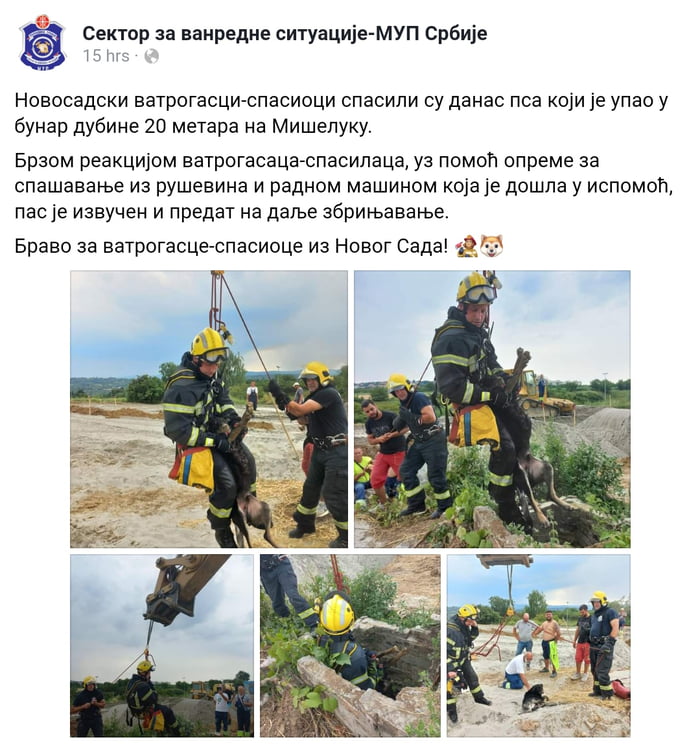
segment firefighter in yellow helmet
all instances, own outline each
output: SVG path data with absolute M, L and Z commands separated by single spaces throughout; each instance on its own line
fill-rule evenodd
M 491 421 L 493 442 L 489 465 L 489 493 L 497 504 L 499 516 L 506 522 L 526 525 L 527 521 L 515 499 L 514 475 L 517 469 L 517 456 L 528 454 L 532 423 L 517 403 L 505 392 L 506 374 L 499 364 L 488 330 L 489 312 L 500 284 L 493 273 L 472 272 L 460 281 L 457 292 L 457 305 L 449 308 L 447 319 L 436 331 L 431 346 L 431 352 L 438 392 L 451 403 L 456 415 L 462 416 L 466 407 L 484 404 L 493 410 Z M 478 413 L 472 412 L 470 416 L 476 417 Z
M 95 676 L 86 676 L 83 681 L 83 687 L 77 694 L 74 699 L 70 710 L 71 714 L 79 713 L 76 737 L 87 737 L 91 730 L 93 737 L 104 737 L 101 711 L 105 706 L 104 696 L 97 686 L 97 682 Z
M 143 722 L 145 728 L 152 728 L 157 731 L 163 729 L 171 736 L 177 737 L 181 735 L 178 722 L 174 713 L 170 707 L 158 703 L 158 695 L 151 679 L 151 674 L 155 669 L 155 665 L 147 658 L 137 664 L 137 670 L 128 682 L 126 688 L 126 701 L 130 714 Z
M 388 392 L 398 398 L 400 406 L 397 418 L 393 422 L 392 428 L 401 433 L 409 432 L 413 441 L 400 465 L 400 479 L 407 498 L 407 506 L 399 515 L 424 514 L 426 510 L 424 487 L 418 477 L 418 471 L 427 464 L 427 476 L 437 502 L 437 507 L 431 515 L 433 519 L 438 519 L 453 502 L 447 482 L 447 442 L 444 429 L 438 420 L 430 400 L 425 394 L 416 391 L 404 375 L 396 373 L 389 376 L 387 383 Z
M 348 428 L 346 411 L 342 398 L 333 385 L 333 379 L 327 366 L 317 361 L 311 361 L 301 370 L 299 378 L 305 383 L 308 393 L 302 403 L 293 402 L 282 390 L 276 380 L 270 379 L 268 390 L 273 396 L 279 409 L 285 411 L 289 417 L 307 426 L 309 438 L 313 444 L 313 451 L 303 488 L 301 499 L 293 515 L 297 526 L 289 532 L 289 538 L 298 539 L 315 532 L 315 521 L 319 502 L 322 497 L 334 520 L 339 535 L 328 545 L 332 548 L 348 548 L 348 478 L 347 455 Z
M 471 649 L 479 633 L 477 620 L 478 610 L 474 605 L 465 604 L 447 621 L 447 677 L 448 685 L 447 708 L 448 716 L 452 722 L 457 722 L 458 718 L 457 711 L 456 690 L 463 689 L 469 689 L 475 702 L 484 705 L 491 705 L 491 701 L 486 698 L 480 685 L 478 677 L 471 663 Z
M 376 652 L 366 650 L 356 642 L 351 631 L 355 618 L 354 612 L 348 596 L 340 591 L 331 591 L 326 596 L 320 611 L 320 618 L 317 633 L 317 645 L 327 649 L 329 660 L 335 659 L 340 654 L 347 654 L 351 660 L 344 664 L 335 663 L 331 667 L 345 679 L 363 690 L 376 688 L 382 676 L 381 669 Z
M 590 637 L 590 666 L 593 676 L 593 690 L 589 696 L 610 699 L 613 695 L 613 688 L 610 676 L 615 645 L 619 632 L 619 616 L 616 610 L 609 606 L 607 597 L 603 591 L 595 591 L 590 599 L 592 606 Z
M 244 483 L 251 492 L 255 492 L 256 466 L 254 457 L 239 436 L 233 445 L 229 442 L 227 434 L 219 430 L 222 422 L 233 428 L 241 421 L 221 378 L 220 367 L 228 357 L 228 349 L 221 334 L 212 328 L 206 328 L 195 336 L 189 351 L 184 353 L 180 365 L 167 381 L 162 403 L 165 422 L 164 432 L 176 445 L 179 453 L 191 448 L 205 447 L 211 450 L 213 469 L 213 489 L 209 495 L 209 505 L 207 516 L 219 547 L 236 549 L 236 543 L 230 524 L 241 518 L 236 503 L 239 484 Z

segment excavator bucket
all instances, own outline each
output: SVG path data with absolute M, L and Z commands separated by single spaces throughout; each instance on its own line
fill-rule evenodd
M 143 614 L 145 619 L 161 623 L 165 626 L 171 624 L 178 614 L 183 613 L 191 617 L 194 615 L 194 605 L 195 597 L 229 557 L 228 555 L 180 555 L 173 559 L 158 558 L 156 565 L 160 570 L 154 591 L 146 597 L 147 612 Z

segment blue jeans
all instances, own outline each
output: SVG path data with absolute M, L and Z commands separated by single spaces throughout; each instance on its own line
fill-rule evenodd
M 532 652 L 533 647 L 533 643 L 532 639 L 528 641 L 518 640 L 517 644 L 515 656 L 520 655 L 524 651 Z
M 362 500 L 366 499 L 366 490 L 369 483 L 362 483 L 356 482 L 354 485 L 354 501 Z
M 507 689 L 521 689 L 525 686 L 519 674 L 510 674 L 506 673 L 505 677 Z

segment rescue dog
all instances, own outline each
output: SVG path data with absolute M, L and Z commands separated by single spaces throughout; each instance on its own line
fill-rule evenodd
M 267 503 L 260 500 L 250 492 L 242 496 L 237 497 L 237 504 L 240 511 L 245 517 L 247 525 L 264 531 L 264 538 L 272 547 L 279 548 L 272 538 L 270 529 L 273 525 L 271 509 Z M 248 542 L 248 546 L 251 547 L 247 529 L 244 534 Z
M 543 685 L 538 683 L 525 692 L 522 703 L 522 712 L 531 712 L 545 706 L 546 702 L 550 699 L 544 694 Z
M 480 250 L 485 256 L 494 257 L 500 254 L 503 250 L 502 239 L 502 235 L 494 236 L 486 236 L 482 235 L 481 238 Z

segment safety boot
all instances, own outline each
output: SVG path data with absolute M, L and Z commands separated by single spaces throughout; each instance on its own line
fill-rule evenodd
M 439 510 L 441 509 L 437 509 L 430 514 L 430 519 L 434 520 L 439 519 L 444 515 L 444 511 Z
M 422 489 L 408 498 L 406 508 L 399 513 L 399 517 L 409 516 L 414 514 L 417 515 L 425 514 L 427 510 L 425 503 L 425 491 Z
M 348 548 L 348 535 L 347 530 L 339 530 L 339 534 L 334 540 L 329 543 L 328 548 Z
M 458 716 L 456 710 L 452 709 L 448 710 L 448 716 L 451 722 L 456 723 L 458 720 Z
M 293 529 L 288 532 L 288 536 L 293 539 L 301 539 L 307 534 L 312 534 L 316 532 L 314 515 L 303 515 L 296 511 L 292 515 L 293 520 L 298 524 Z
M 481 704 L 489 706 L 492 705 L 492 701 L 488 700 L 482 692 L 478 693 L 478 694 L 473 696 L 475 703 Z
M 219 546 L 223 548 L 235 548 L 237 547 L 233 533 L 230 527 L 226 527 L 216 528 L 214 531 L 215 538 Z

